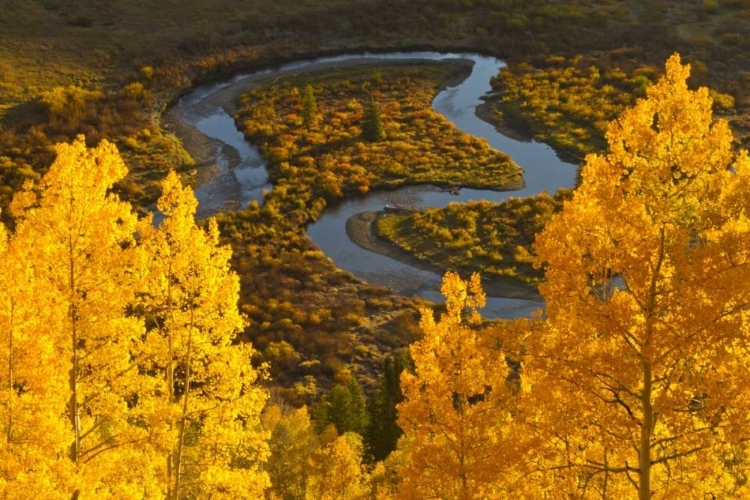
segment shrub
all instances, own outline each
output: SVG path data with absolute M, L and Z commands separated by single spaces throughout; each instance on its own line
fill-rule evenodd
M 86 28 L 91 28 L 93 25 L 93 20 L 89 17 L 85 15 L 78 15 L 69 19 L 66 23 L 68 26 Z
M 704 12 L 708 13 L 709 14 L 716 14 L 719 10 L 719 5 L 717 1 L 715 0 L 702 0 L 702 5 Z

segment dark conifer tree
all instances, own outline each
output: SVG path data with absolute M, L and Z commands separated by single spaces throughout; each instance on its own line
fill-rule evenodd
M 302 96 L 302 117 L 305 128 L 309 130 L 314 126 L 317 118 L 317 105 L 315 96 L 311 85 L 307 85 Z
M 383 460 L 396 448 L 396 444 L 399 438 L 403 433 L 396 423 L 397 412 L 396 407 L 403 399 L 400 384 L 400 374 L 408 365 L 407 356 L 402 352 L 385 359 L 383 367 L 383 375 L 379 386 L 369 399 L 368 404 L 369 420 L 370 424 L 365 437 L 369 454 L 377 461 Z
M 333 424 L 339 434 L 354 432 L 364 436 L 369 426 L 369 418 L 365 396 L 356 378 L 352 376 L 346 384 L 337 384 L 321 401 L 313 410 L 312 415 L 315 421 L 317 431 L 321 432 L 328 424 Z
M 370 142 L 377 142 L 383 140 L 385 137 L 382 120 L 379 107 L 376 101 L 372 98 L 370 98 L 364 107 L 364 111 L 361 126 L 363 139 Z

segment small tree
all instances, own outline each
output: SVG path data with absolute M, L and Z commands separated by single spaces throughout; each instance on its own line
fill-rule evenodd
M 355 433 L 345 433 L 321 448 L 311 457 L 309 474 L 306 485 L 305 500 L 363 500 L 368 497 L 368 490 L 369 476 L 366 470 L 362 465 L 363 449 L 361 437 Z
M 486 347 L 483 335 L 477 328 L 480 319 L 477 309 L 484 306 L 486 299 L 477 273 L 466 283 L 457 274 L 450 272 L 445 275 L 441 291 L 446 298 L 446 311 L 437 322 L 431 310 L 423 309 L 420 325 L 425 337 L 409 346 L 415 368 L 414 373 L 401 372 L 401 386 L 405 400 L 398 405 L 398 423 L 405 435 L 397 442 L 401 461 L 397 467 L 401 480 L 396 498 L 405 500 L 430 498 L 471 499 L 518 498 L 513 490 L 516 484 L 513 467 L 518 463 L 513 453 L 521 438 L 511 432 L 510 412 L 507 407 L 509 397 L 507 379 L 510 370 L 502 354 Z
M 396 423 L 397 415 L 396 406 L 403 401 L 403 395 L 401 390 L 400 377 L 408 363 L 406 355 L 401 354 L 389 356 L 384 361 L 382 378 L 379 386 L 368 402 L 369 424 L 366 437 L 368 452 L 377 460 L 383 460 L 395 449 L 398 439 L 403 433 Z
M 377 142 L 383 140 L 385 136 L 379 107 L 376 101 L 372 97 L 364 107 L 364 112 L 361 124 L 362 136 L 363 139 L 370 142 Z
M 302 97 L 302 115 L 305 128 L 309 130 L 315 125 L 317 116 L 317 105 L 312 86 L 308 84 L 305 88 Z
M 352 376 L 345 384 L 337 384 L 321 402 L 316 409 L 315 414 L 318 430 L 329 424 L 333 424 L 339 434 L 351 432 L 364 436 L 369 424 L 365 397 L 356 377 Z

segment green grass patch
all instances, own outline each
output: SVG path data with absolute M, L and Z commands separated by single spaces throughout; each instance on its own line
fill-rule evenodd
M 542 192 L 540 196 L 525 198 L 512 198 L 502 204 L 485 201 L 471 202 L 466 204 L 452 203 L 441 209 L 431 209 L 406 215 L 400 214 L 386 214 L 377 221 L 378 234 L 394 243 L 400 248 L 442 269 L 463 272 L 480 272 L 484 277 L 507 279 L 530 285 L 537 285 L 543 277 L 543 271 L 532 266 L 533 254 L 532 245 L 536 234 L 543 230 L 552 215 L 561 209 L 563 201 L 570 196 L 571 191 L 561 190 L 554 197 Z

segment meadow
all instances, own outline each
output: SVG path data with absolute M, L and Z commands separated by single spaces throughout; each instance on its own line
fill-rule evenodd
M 377 231 L 379 236 L 393 243 L 403 250 L 445 271 L 454 271 L 467 275 L 479 271 L 483 277 L 492 280 L 510 281 L 532 286 L 539 284 L 543 277 L 543 270 L 533 267 L 533 244 L 535 235 L 542 231 L 551 217 L 561 209 L 563 201 L 570 197 L 571 191 L 561 190 L 553 196 L 545 193 L 535 197 L 512 198 L 502 203 L 482 201 L 463 204 L 452 203 L 441 209 L 429 209 L 409 214 L 384 214 L 377 220 Z
M 552 56 L 536 59 L 533 64 L 525 62 L 504 67 L 492 81 L 493 95 L 488 100 L 494 119 L 505 126 L 524 130 L 537 140 L 549 144 L 558 151 L 582 162 L 586 154 L 603 151 L 606 145 L 605 134 L 610 123 L 639 98 L 644 98 L 647 86 L 654 81 L 661 71 L 650 65 L 624 64 L 609 54 L 607 58 L 578 55 L 574 57 Z M 724 114 L 734 111 L 736 98 L 711 88 L 715 111 Z
M 269 160 L 269 175 L 276 188 L 267 198 L 267 203 L 273 203 L 283 192 L 285 198 L 296 197 L 295 204 L 304 203 L 311 208 L 310 214 L 313 219 L 320 213 L 316 209 L 322 202 L 331 203 L 346 195 L 363 194 L 374 188 L 393 188 L 401 185 L 427 182 L 447 186 L 466 186 L 513 190 L 522 185 L 521 169 L 504 153 L 494 150 L 484 141 L 462 132 L 431 108 L 431 102 L 441 84 L 453 76 L 467 73 L 467 68 L 450 64 L 425 65 L 343 69 L 330 74 L 300 76 L 268 86 L 262 85 L 243 95 L 237 119 L 249 140 L 258 146 Z M 363 132 L 366 108 L 371 102 L 379 111 L 382 133 L 378 140 L 368 139 Z M 302 95 L 308 87 L 317 106 L 307 126 Z

